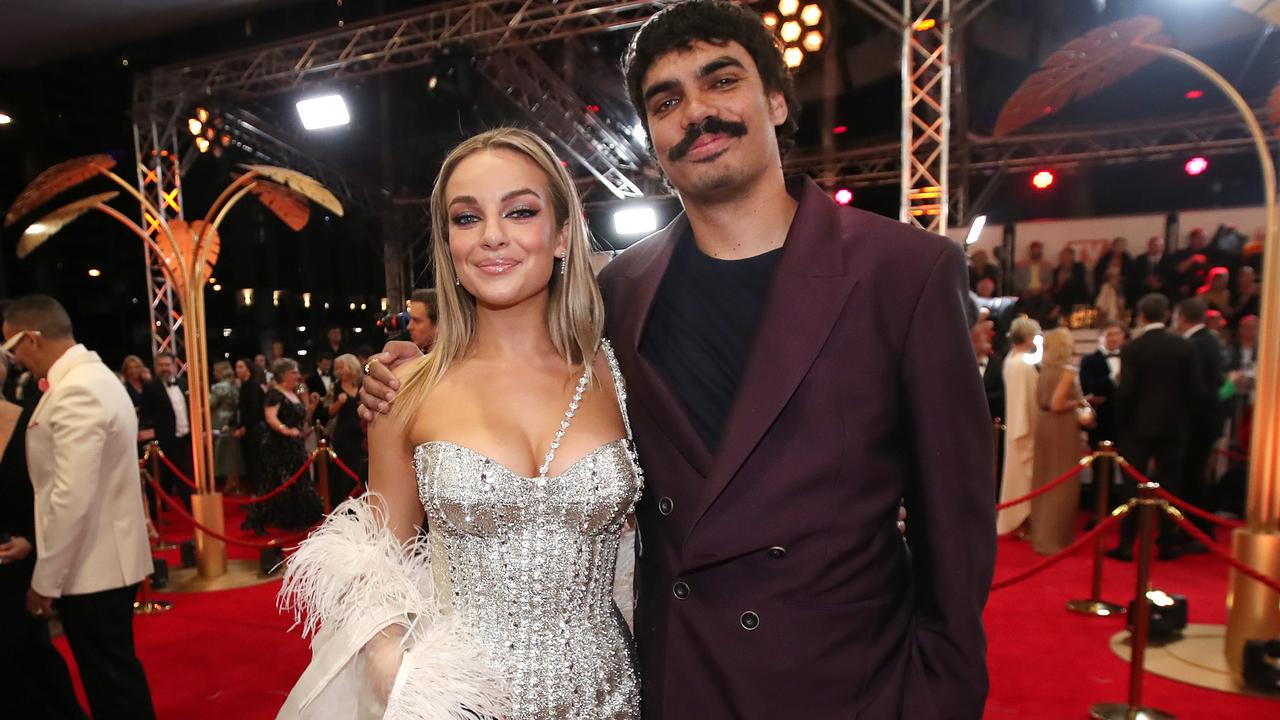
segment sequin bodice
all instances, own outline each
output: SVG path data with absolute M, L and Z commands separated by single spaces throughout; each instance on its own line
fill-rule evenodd
M 642 477 L 629 436 L 603 445 L 555 476 L 522 477 L 471 449 L 442 440 L 417 446 L 415 457 L 420 497 L 427 513 L 431 542 L 438 583 L 448 590 L 456 613 L 509 681 L 514 703 L 511 720 L 578 718 L 585 720 L 631 720 L 639 717 L 633 643 L 612 598 L 620 532 L 642 489 Z M 625 413 L 625 392 L 611 350 L 606 346 L 620 401 Z M 560 429 L 566 430 L 578 403 L 576 397 Z

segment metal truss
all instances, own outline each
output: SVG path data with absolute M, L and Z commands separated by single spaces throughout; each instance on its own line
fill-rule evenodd
M 1167 119 L 1119 127 L 1111 125 L 998 138 L 970 134 L 967 141 L 971 156 L 968 166 L 968 174 L 990 176 L 1044 169 L 1063 169 L 1085 164 L 1120 164 L 1165 159 L 1194 151 L 1222 155 L 1253 152 L 1253 143 L 1247 127 L 1236 112 Z M 785 167 L 787 173 L 808 173 L 816 177 L 831 177 L 836 184 L 876 186 L 897 184 L 901 176 L 901 156 L 898 143 L 883 143 L 850 149 L 828 156 L 812 153 L 788 157 Z M 1272 146 L 1280 146 L 1280 139 L 1271 138 Z M 952 166 L 951 173 L 957 173 L 960 168 Z
M 134 124 L 135 158 L 138 189 L 161 213 L 162 218 L 155 217 L 144 208 L 140 208 L 142 228 L 153 238 L 159 233 L 161 220 L 183 219 L 183 202 L 181 184 L 182 169 L 175 119 L 167 123 L 151 122 L 145 125 Z M 144 246 L 152 357 L 161 352 L 170 352 L 179 358 L 184 357 L 183 328 L 183 311 L 175 301 L 174 292 L 162 269 L 162 260 L 154 255 L 149 246 Z M 185 370 L 185 362 L 179 368 Z
M 488 54 L 479 59 L 476 68 L 536 123 L 542 135 L 561 147 L 568 155 L 619 199 L 642 197 L 645 193 L 633 178 L 643 181 L 643 164 L 626 140 L 604 124 L 592 113 L 583 111 L 584 102 L 564 80 L 531 49 L 526 47 L 514 47 L 502 52 Z

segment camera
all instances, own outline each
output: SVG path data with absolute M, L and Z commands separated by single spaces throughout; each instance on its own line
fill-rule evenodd
M 388 336 L 400 334 L 406 332 L 409 324 L 409 314 L 406 310 L 400 312 L 390 313 L 376 321 L 376 326 L 384 331 Z

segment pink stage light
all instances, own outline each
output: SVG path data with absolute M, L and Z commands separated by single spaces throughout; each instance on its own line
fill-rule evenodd
M 1055 177 L 1053 173 L 1047 170 L 1043 170 L 1036 173 L 1032 178 L 1031 182 L 1034 187 L 1039 190 L 1044 190 L 1051 186 L 1055 181 Z
M 834 198 L 837 203 L 841 205 L 849 205 L 852 201 L 854 196 L 852 191 L 846 188 L 839 188 L 834 194 Z
M 1209 163 L 1203 156 L 1197 156 L 1188 160 L 1184 165 L 1184 169 L 1187 174 L 1193 176 L 1198 176 L 1207 170 Z
M 1193 100 L 1203 97 L 1204 93 L 1202 90 L 1196 89 L 1187 91 L 1184 95 L 1184 99 Z

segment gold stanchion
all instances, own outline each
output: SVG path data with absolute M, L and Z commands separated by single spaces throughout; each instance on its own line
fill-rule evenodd
M 1159 485 L 1155 483 L 1139 484 L 1139 498 L 1135 501 L 1138 513 L 1139 550 L 1136 589 L 1134 604 L 1136 616 L 1131 619 L 1133 630 L 1130 637 L 1131 651 L 1129 687 L 1129 699 L 1127 703 L 1098 703 L 1090 707 L 1090 717 L 1096 720 L 1174 720 L 1174 716 L 1164 711 L 1142 706 L 1144 662 L 1148 640 L 1150 616 L 1150 603 L 1148 596 L 1156 512 L 1163 503 L 1154 494 Z
M 152 546 L 154 550 L 165 551 L 174 549 L 178 546 L 163 540 L 164 520 L 163 522 L 164 505 L 160 498 L 156 497 L 155 511 L 156 523 L 156 531 L 162 535 Z M 150 472 L 157 485 L 161 485 L 159 447 L 158 442 L 153 440 L 145 453 L 149 460 Z
M 992 432 L 993 444 L 994 487 L 999 490 L 1001 480 L 1002 464 L 999 460 L 1002 441 L 1002 434 L 1005 428 L 1002 422 L 1002 418 L 993 418 L 993 428 Z
M 316 468 L 317 466 L 316 479 L 319 494 L 322 500 L 324 514 L 328 515 L 332 509 L 329 481 L 329 446 L 326 438 L 321 438 L 318 443 L 316 451 L 317 459 Z
M 151 581 L 149 576 L 143 580 L 138 599 L 133 604 L 133 609 L 134 615 L 149 615 L 163 613 L 172 609 L 172 603 L 162 600 L 154 600 L 151 596 Z
M 1103 535 L 1099 534 L 1095 541 L 1090 598 L 1069 600 L 1066 605 L 1068 610 L 1079 614 L 1102 617 L 1118 615 L 1125 612 L 1124 606 L 1106 601 L 1101 598 L 1102 586 L 1103 559 L 1105 552 Z M 1109 498 L 1109 488 L 1114 471 L 1116 454 L 1113 443 L 1104 440 L 1099 446 L 1094 466 L 1095 504 L 1094 522 L 1099 525 L 1110 516 Z
M 227 563 L 226 543 L 196 528 L 195 534 L 197 570 L 200 577 L 210 579 L 219 577 L 227 572 Z M 191 495 L 192 513 L 196 520 L 213 532 L 225 535 L 225 526 L 222 502 L 222 493 L 211 492 Z

